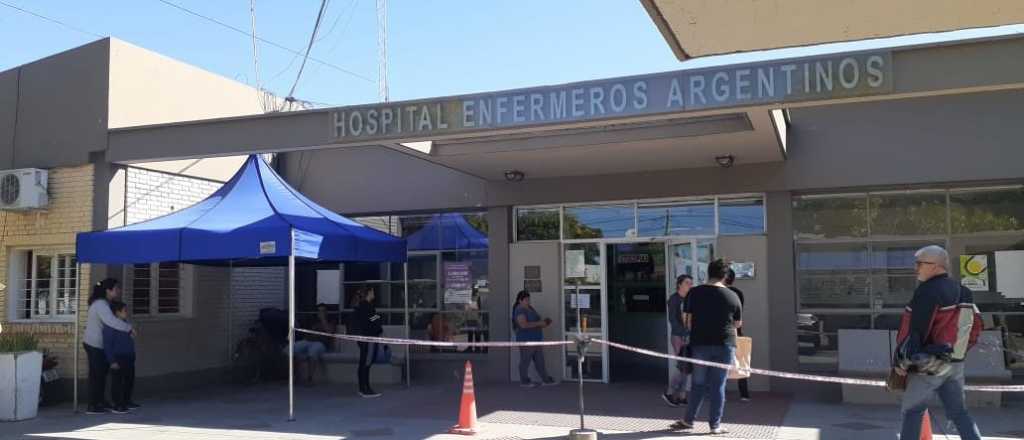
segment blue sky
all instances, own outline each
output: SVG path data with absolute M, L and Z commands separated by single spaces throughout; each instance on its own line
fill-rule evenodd
M 563 1 L 537 0 L 497 1 L 454 0 L 440 1 L 391 0 L 389 4 L 389 86 L 391 99 L 397 100 L 559 83 L 676 69 L 680 65 L 640 4 L 634 0 L 585 0 Z M 248 37 L 187 14 L 157 0 L 36 1 L 3 0 L 9 3 L 96 34 L 110 35 L 239 81 L 253 83 L 252 44 Z M 298 98 L 335 105 L 377 102 L 377 25 L 375 0 L 331 0 L 312 55 L 372 80 L 362 79 L 310 61 L 295 94 Z M 8 43 L 0 54 L 0 71 L 89 42 L 96 38 L 0 5 L 0 37 Z M 316 0 L 256 0 L 257 35 L 294 49 L 303 49 L 308 41 L 320 2 Z M 260 43 L 261 76 L 269 89 L 280 95 L 286 94 L 295 78 L 300 59 L 289 65 L 295 55 Z M 249 0 L 168 0 L 248 31 L 250 27 Z
M 507 1 L 451 0 L 440 1 L 390 0 L 389 5 L 389 88 L 392 101 L 579 81 L 718 64 L 888 46 L 1023 33 L 1024 25 L 885 39 L 705 58 L 679 63 L 637 0 L 525 0 Z M 241 82 L 254 83 L 251 38 L 186 13 L 158 0 L 0 0 L 89 32 L 84 33 L 28 15 L 0 4 L 0 38 L 7 43 L 0 53 L 0 71 L 96 40 L 96 35 L 110 35 Z M 330 0 L 312 55 L 356 74 L 352 75 L 309 60 L 295 96 L 324 105 L 348 105 L 379 101 L 376 79 L 378 74 L 376 0 Z M 301 52 L 305 48 L 320 4 L 318 0 L 256 0 L 257 35 Z M 289 53 L 260 42 L 260 68 L 264 86 L 282 97 L 293 84 L 301 60 Z M 166 0 L 247 31 L 250 27 L 249 0 Z

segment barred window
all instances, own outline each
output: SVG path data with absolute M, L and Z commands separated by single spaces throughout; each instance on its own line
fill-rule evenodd
M 74 315 L 77 304 L 77 260 L 74 254 L 55 253 L 35 250 L 14 250 L 11 255 L 10 271 L 11 275 L 11 287 L 17 289 L 17 299 L 15 303 L 12 318 L 18 320 L 64 319 L 69 319 Z
M 128 273 L 126 280 L 127 285 L 125 290 L 129 293 L 128 302 L 131 311 L 134 316 L 186 315 L 189 311 L 188 302 L 191 293 L 190 284 L 186 281 L 189 277 L 185 265 L 177 263 L 155 263 L 151 264 L 136 264 L 127 269 Z

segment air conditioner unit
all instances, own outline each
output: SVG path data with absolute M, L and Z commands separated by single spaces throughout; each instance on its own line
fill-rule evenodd
M 29 210 L 46 208 L 48 204 L 48 172 L 44 169 L 21 169 L 0 171 L 0 210 Z

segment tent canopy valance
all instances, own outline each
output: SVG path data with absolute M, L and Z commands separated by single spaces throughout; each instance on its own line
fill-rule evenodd
M 214 264 L 225 261 L 256 264 L 285 263 L 288 256 L 325 261 L 352 262 L 404 262 L 407 258 L 405 241 L 348 219 L 316 204 L 291 187 L 259 155 L 251 155 L 237 173 L 221 188 L 206 199 L 186 209 L 156 219 L 110 230 L 77 234 L 77 258 L 83 263 L 128 264 L 178 261 L 200 264 Z
M 462 214 L 454 213 L 434 214 L 430 221 L 419 230 L 407 237 L 408 251 L 477 250 L 484 250 L 488 248 L 488 239 L 486 235 L 470 224 Z

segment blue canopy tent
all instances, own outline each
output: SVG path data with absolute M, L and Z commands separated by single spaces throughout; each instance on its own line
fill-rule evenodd
M 291 187 L 259 155 L 251 155 L 235 175 L 217 191 L 206 199 L 186 209 L 148 221 L 110 230 L 77 234 L 76 246 L 78 262 L 102 264 L 137 264 L 163 262 L 180 262 L 203 265 L 289 265 L 289 419 L 293 418 L 293 350 L 295 322 L 295 272 L 296 258 L 325 262 L 406 262 L 406 244 L 404 240 L 373 229 L 336 214 L 316 204 Z M 77 410 L 77 388 L 74 405 Z
M 455 213 L 434 214 L 430 221 L 419 230 L 406 238 L 409 251 L 463 250 L 476 250 L 488 248 L 488 237 L 468 223 L 463 215 Z

